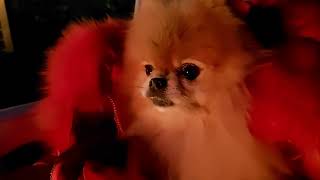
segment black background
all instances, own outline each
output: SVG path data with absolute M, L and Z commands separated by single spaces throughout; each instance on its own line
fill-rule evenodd
M 8 53 L 0 52 L 0 109 L 33 101 L 40 99 L 42 94 L 39 88 L 41 84 L 40 73 L 41 68 L 44 66 L 45 54 L 46 49 L 52 46 L 68 23 L 83 18 L 91 18 L 100 19 L 109 16 L 121 18 L 130 18 L 133 12 L 134 4 L 135 0 L 5 0 L 12 37 L 15 53 Z

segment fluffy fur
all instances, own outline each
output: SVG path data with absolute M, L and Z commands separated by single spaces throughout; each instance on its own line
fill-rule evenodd
M 124 34 L 126 30 L 126 23 L 121 21 L 108 20 L 99 22 L 93 21 L 87 21 L 71 25 L 64 33 L 62 38 L 58 41 L 55 47 L 48 52 L 47 68 L 44 73 L 45 77 L 45 91 L 47 95 L 42 101 L 36 109 L 39 129 L 43 131 L 45 140 L 56 150 L 63 151 L 72 144 L 72 134 L 71 130 L 73 118 L 75 112 L 101 112 L 105 111 L 109 112 L 113 110 L 106 101 L 108 101 L 106 95 L 110 89 L 111 66 L 116 63 L 120 63 L 123 47 Z

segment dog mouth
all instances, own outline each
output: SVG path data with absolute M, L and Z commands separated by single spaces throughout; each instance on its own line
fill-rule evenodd
M 154 105 L 162 107 L 166 107 L 173 106 L 174 104 L 172 101 L 166 98 L 164 98 L 157 96 L 151 96 L 153 97 L 149 97 L 152 102 Z

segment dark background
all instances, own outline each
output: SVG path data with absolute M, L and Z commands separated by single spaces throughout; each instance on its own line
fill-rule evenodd
M 109 16 L 120 18 L 130 18 L 133 12 L 135 0 L 5 0 L 14 48 L 14 53 L 8 53 L 0 52 L 0 109 L 30 102 L 40 99 L 42 94 L 39 89 L 41 84 L 40 71 L 44 67 L 45 53 L 46 49 L 52 46 L 68 23 L 84 18 L 91 18 L 100 19 Z

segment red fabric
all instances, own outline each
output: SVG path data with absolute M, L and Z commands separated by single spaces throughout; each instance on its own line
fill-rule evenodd
M 319 78 L 320 62 L 320 3 L 316 0 L 293 0 L 289 1 L 277 0 L 254 0 L 249 3 L 239 0 L 239 2 L 242 6 L 233 6 L 243 17 L 248 13 L 252 5 L 273 6 L 277 6 L 281 8 L 284 19 L 285 30 L 289 36 L 289 40 L 281 48 L 277 50 L 278 56 L 271 60 L 272 65 L 265 66 L 248 78 L 248 85 L 252 95 L 252 109 L 251 111 L 252 119 L 249 124 L 254 134 L 262 140 L 268 143 L 287 143 L 295 152 L 294 157 L 290 157 L 292 163 L 298 163 L 309 176 L 316 180 L 320 179 L 320 145 L 319 141 L 320 131 L 320 109 L 319 88 L 320 82 Z M 248 6 L 245 11 L 242 7 L 244 4 Z M 303 39 L 308 38 L 309 40 Z
M 256 5 L 268 7 L 278 7 L 281 9 L 284 19 L 284 23 L 287 33 L 293 36 L 307 37 L 312 38 L 320 42 L 320 2 L 317 0 L 229 0 L 231 6 L 236 14 L 237 14 L 241 17 L 245 17 L 249 12 L 252 6 L 256 6 Z
M 276 144 L 290 144 L 291 151 L 295 152 L 294 156 L 289 157 L 289 162 L 294 163 L 294 166 L 304 167 L 299 171 L 303 171 L 315 180 L 320 180 L 320 93 L 320 44 L 314 41 L 303 39 L 294 39 L 280 49 L 278 49 L 278 55 L 271 59 L 272 64 L 264 66 L 252 75 L 248 77 L 248 86 L 252 95 L 252 104 L 251 115 L 252 119 L 249 123 L 253 133 L 261 140 L 267 143 Z
M 292 0 L 288 3 L 282 6 L 283 11 L 285 26 L 287 31 L 291 36 L 295 36 L 311 38 L 320 42 L 320 1 L 316 0 Z
M 276 64 L 266 66 L 248 78 L 248 86 L 252 95 L 252 108 L 250 113 L 252 118 L 249 125 L 254 135 L 259 139 L 267 143 L 273 144 L 277 143 L 286 143 L 291 145 L 292 150 L 297 151 L 294 157 L 288 157 L 293 161 L 295 157 L 302 161 L 304 167 L 308 174 L 315 179 L 320 179 L 320 146 L 319 142 L 320 136 L 320 102 L 318 82 L 313 81 L 303 76 L 295 75 L 291 74 Z

